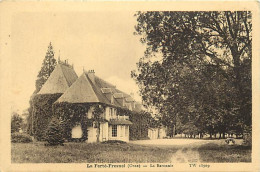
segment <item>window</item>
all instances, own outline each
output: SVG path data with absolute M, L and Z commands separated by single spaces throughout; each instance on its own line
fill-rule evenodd
M 125 136 L 128 137 L 128 126 L 126 124 L 125 129 Z
M 124 126 L 122 125 L 119 127 L 121 128 L 120 131 L 120 137 L 123 137 L 124 131 Z
M 117 137 L 117 125 L 112 125 L 112 137 Z

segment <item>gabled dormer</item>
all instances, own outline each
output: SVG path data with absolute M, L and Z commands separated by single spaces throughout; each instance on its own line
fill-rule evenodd
M 113 96 L 117 101 L 120 105 L 120 106 L 125 107 L 126 106 L 125 102 L 125 98 L 123 93 L 114 93 Z
M 101 91 L 106 97 L 110 102 L 113 106 L 114 104 L 114 100 L 113 93 L 111 88 L 101 88 Z

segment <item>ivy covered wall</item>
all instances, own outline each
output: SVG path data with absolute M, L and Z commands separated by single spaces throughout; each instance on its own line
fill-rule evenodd
M 32 132 L 35 138 L 40 141 L 44 140 L 46 130 L 48 125 L 53 117 L 52 104 L 63 94 L 57 93 L 59 94 L 43 94 L 35 95 L 32 99 Z
M 72 128 L 80 124 L 82 128 L 83 136 L 80 140 L 79 138 L 78 141 L 83 141 L 87 140 L 87 128 L 92 125 L 94 121 L 98 124 L 106 121 L 100 117 L 102 116 L 95 114 L 98 113 L 104 113 L 105 105 L 101 104 L 93 103 L 69 103 L 65 102 L 59 103 L 54 103 L 62 94 L 47 94 L 45 95 L 36 95 L 33 99 L 33 134 L 37 140 L 44 140 L 45 134 L 47 127 L 53 117 L 57 117 L 61 121 L 63 137 L 68 141 L 73 141 L 71 134 Z M 144 112 L 134 112 L 127 109 L 117 108 L 118 115 L 124 116 L 129 116 L 129 120 L 133 123 L 129 128 L 129 134 L 130 140 L 141 139 L 148 139 L 148 134 L 149 122 L 151 119 L 151 114 Z M 89 111 L 90 107 L 94 107 L 94 118 L 88 119 L 87 116 L 87 112 Z

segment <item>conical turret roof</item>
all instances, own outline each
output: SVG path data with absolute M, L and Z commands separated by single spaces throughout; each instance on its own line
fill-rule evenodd
M 38 94 L 50 94 L 63 93 L 76 81 L 78 77 L 73 68 L 67 65 L 63 64 L 57 64 L 55 68 L 48 79 L 42 87 Z

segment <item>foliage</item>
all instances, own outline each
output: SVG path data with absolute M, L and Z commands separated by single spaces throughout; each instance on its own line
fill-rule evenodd
M 32 127 L 33 129 L 32 124 L 32 117 L 33 119 L 32 115 L 33 117 L 32 111 L 33 113 L 32 109 L 33 110 L 32 106 L 33 108 L 32 100 L 31 100 L 33 96 L 31 97 L 29 102 L 30 106 L 28 109 L 28 113 L 29 113 L 27 117 L 26 118 L 26 133 L 30 135 L 31 136 L 33 136 Z
M 54 69 L 56 65 L 56 59 L 54 58 L 54 54 L 53 47 L 51 43 L 50 41 L 50 43 L 47 50 L 45 57 L 43 61 L 41 69 L 38 74 L 36 82 L 36 88 L 35 93 L 38 93 L 51 74 Z
M 149 123 L 152 117 L 151 116 L 148 112 L 143 111 L 139 112 L 131 112 L 130 110 L 129 115 L 129 119 L 132 123 L 133 124 L 129 126 L 129 137 L 131 140 L 147 138 L 148 137 L 148 133 Z
M 54 115 L 53 112 L 52 107 L 53 103 L 62 95 L 59 93 L 55 94 L 42 94 L 36 95 L 33 97 L 32 104 L 32 119 L 33 123 L 32 126 L 32 130 L 33 134 L 37 140 L 44 140 L 44 132 L 46 131 L 47 127 Z
M 252 127 L 250 126 L 245 126 L 243 132 L 243 144 L 245 145 L 252 146 Z
M 47 130 L 46 129 L 45 139 L 49 144 L 47 145 L 53 146 L 58 145 L 62 145 L 64 142 L 63 134 L 63 130 L 61 126 L 61 121 L 58 119 L 54 117 L 49 124 Z
M 177 130 L 191 134 L 206 132 L 212 134 L 218 132 L 223 134 L 232 130 L 240 134 L 244 124 L 251 126 L 252 120 L 251 84 L 252 26 L 251 12 L 246 11 L 224 12 L 165 12 L 137 12 L 137 17 L 136 34 L 142 36 L 141 42 L 147 45 L 144 55 L 137 64 L 138 71 L 132 71 L 132 76 L 136 81 L 139 87 L 142 98 L 146 105 L 156 107 L 160 113 L 163 124 L 170 127 L 178 123 Z
M 11 142 L 14 143 L 27 143 L 32 142 L 32 139 L 31 138 L 28 134 L 15 132 L 11 134 Z
M 81 103 L 73 104 L 65 102 L 61 102 L 63 103 L 55 103 L 53 106 L 53 111 L 54 115 L 60 118 L 63 122 L 62 126 L 64 129 L 64 138 L 68 140 L 69 142 L 71 139 L 71 132 L 73 127 L 79 125 L 77 124 L 81 124 L 83 135 L 81 139 L 81 141 L 85 141 L 87 138 L 87 127 L 92 125 L 93 121 L 93 119 L 87 119 L 86 115 L 92 104 L 79 104 Z
M 21 129 L 23 121 L 22 117 L 17 113 L 15 111 L 12 115 L 11 120 L 11 133 L 18 132 L 19 132 L 20 128 Z
M 126 144 L 126 142 L 119 140 L 110 140 L 102 142 L 102 144 Z
M 93 118 L 96 125 L 97 131 L 97 142 L 99 142 L 100 130 L 100 123 L 104 121 L 104 115 L 102 118 L 102 114 L 104 114 L 105 108 L 105 107 L 100 104 L 96 104 L 92 107 L 94 108 L 93 113 Z
M 43 60 L 41 69 L 38 74 L 35 85 L 36 87 L 36 88 L 30 99 L 29 104 L 30 102 L 30 106 L 28 109 L 29 115 L 26 120 L 27 120 L 27 133 L 31 135 L 33 135 L 33 127 L 32 123 L 33 117 L 33 98 L 40 90 L 44 84 L 47 80 L 54 69 L 56 65 L 56 60 L 54 57 L 54 53 L 52 45 L 50 41 L 44 60 Z

